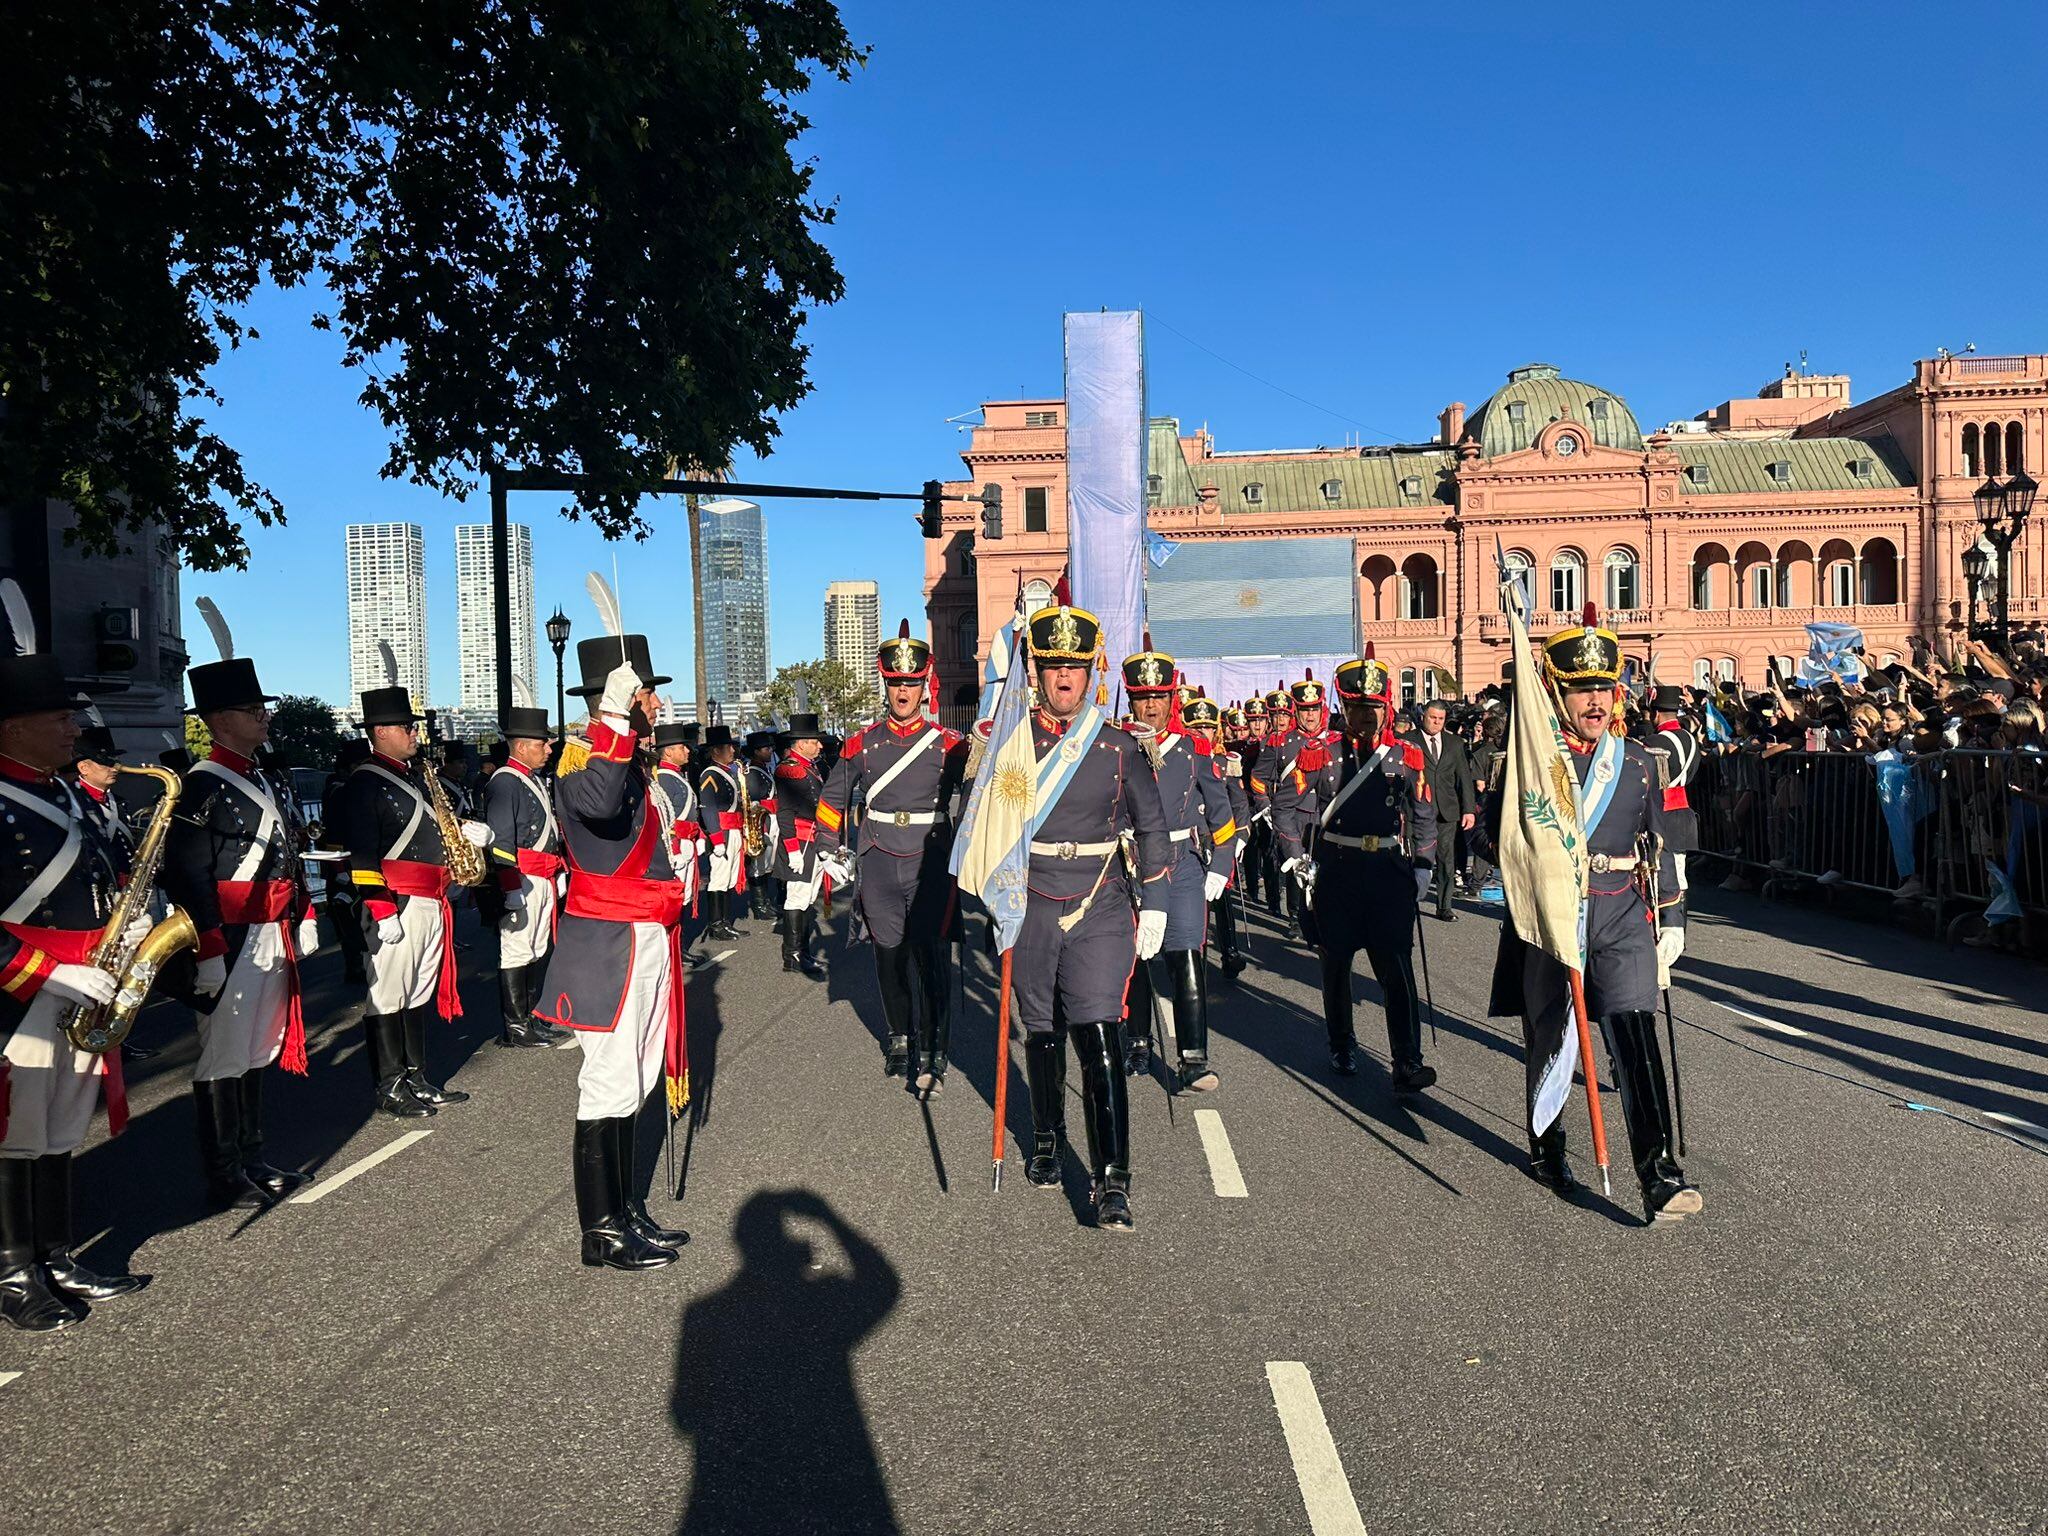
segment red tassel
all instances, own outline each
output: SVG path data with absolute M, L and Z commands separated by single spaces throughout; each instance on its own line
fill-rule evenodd
M 939 686 L 935 663 L 926 669 L 928 707 L 935 720 L 939 713 Z
M 1063 567 L 1062 571 L 1054 586 L 1053 601 L 1055 606 L 1070 606 L 1072 600 L 1067 570 Z
M 302 1016 L 294 1016 L 288 1024 L 279 1061 L 281 1070 L 294 1075 L 305 1076 L 309 1075 L 309 1064 Z
M 1375 654 L 1374 646 L 1372 642 L 1368 640 L 1365 645 L 1363 655 L 1363 659 L 1370 660 L 1376 659 Z
M 1596 628 L 1598 616 L 1596 603 L 1589 599 L 1583 606 L 1582 619 L 1582 626 L 1588 629 Z

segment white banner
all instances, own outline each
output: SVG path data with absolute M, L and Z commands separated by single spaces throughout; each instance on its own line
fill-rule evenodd
M 1069 586 L 1073 602 L 1101 619 L 1104 645 L 1112 675 L 1123 659 L 1141 649 L 1144 609 L 1146 443 L 1147 439 L 1142 315 L 1137 312 L 1068 313 L 1065 317 L 1065 395 L 1067 414 Z

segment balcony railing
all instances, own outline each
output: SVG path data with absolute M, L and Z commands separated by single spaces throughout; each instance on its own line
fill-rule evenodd
M 1434 637 L 1448 634 L 1450 630 L 1449 618 L 1405 618 L 1365 620 L 1361 624 L 1361 636 L 1371 639 L 1391 639 L 1407 637 Z

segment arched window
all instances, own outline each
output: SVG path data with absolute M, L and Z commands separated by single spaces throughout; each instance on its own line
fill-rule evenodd
M 1985 424 L 1983 431 L 1983 455 L 1985 472 L 1989 477 L 2004 474 L 2003 455 L 2003 434 L 1997 422 Z
M 1846 540 L 1837 539 L 1824 542 L 1817 559 L 1823 574 L 1821 602 L 1828 606 L 1839 607 L 1852 606 L 1855 601 L 1855 551 Z
M 1550 609 L 1561 614 L 1577 614 L 1585 600 L 1585 557 L 1574 550 L 1565 549 L 1553 556 L 1550 568 Z
M 1417 696 L 1417 669 L 1413 667 L 1403 667 L 1400 672 L 1400 700 L 1403 705 L 1412 704 Z
M 1025 609 L 1027 615 L 1052 604 L 1054 589 L 1051 584 L 1041 579 L 1036 579 L 1026 584 L 1024 589 Z
M 1723 657 L 1717 664 L 1717 670 L 1719 678 L 1723 683 L 1734 683 L 1737 678 L 1736 661 L 1731 657 Z
M 971 664 L 976 658 L 979 642 L 978 624 L 975 612 L 970 610 L 959 615 L 955 625 L 954 638 L 954 656 L 964 663 Z
M 1962 473 L 1967 476 L 1974 477 L 1979 473 L 1979 427 L 1973 423 L 1967 423 L 1962 427 L 1961 441 Z
M 1439 615 L 1437 565 L 1431 556 L 1419 553 L 1408 557 L 1401 569 L 1401 617 L 1407 619 L 1436 619 Z
M 1386 584 L 1397 573 L 1394 564 L 1386 555 L 1374 555 L 1363 562 L 1360 573 L 1370 595 L 1370 618 L 1376 621 L 1392 617 L 1386 610 L 1389 595 Z
M 2008 472 L 2016 474 L 2024 470 L 2024 434 L 2021 422 L 2014 421 L 2007 424 L 2005 431 L 2005 460 Z
M 1901 578 L 1897 549 L 1888 538 L 1872 538 L 1863 546 L 1859 562 L 1860 602 L 1870 605 L 1894 605 L 1900 602 Z
M 1780 546 L 1777 557 L 1777 601 L 1780 606 L 1805 607 L 1815 604 L 1815 562 L 1813 550 L 1804 540 L 1793 539 Z
M 1710 658 L 1696 658 L 1693 664 L 1693 681 L 1696 688 L 1711 689 L 1713 685 L 1714 663 Z
M 1750 584 L 1748 606 L 1754 608 L 1768 608 L 1774 605 L 1774 569 L 1769 563 L 1758 563 L 1750 568 L 1749 575 Z
M 1524 550 L 1509 550 L 1503 558 L 1510 576 L 1520 587 L 1525 613 L 1533 614 L 1537 607 L 1533 573 L 1534 557 Z
M 1737 575 L 1736 600 L 1740 606 L 1751 608 L 1772 606 L 1774 597 L 1773 560 L 1770 550 L 1761 542 L 1752 540 L 1742 544 L 1735 553 L 1734 564 Z
M 1725 547 L 1717 543 L 1706 543 L 1698 547 L 1693 556 L 1691 594 L 1691 607 L 1699 611 L 1708 611 L 1727 606 L 1729 602 L 1729 556 Z
M 1637 557 L 1632 549 L 1620 547 L 1609 552 L 1603 560 L 1605 607 L 1611 611 L 1637 609 L 1640 605 L 1640 573 Z
M 1782 681 L 1789 683 L 1797 675 L 1793 657 L 1786 655 L 1780 655 L 1774 658 L 1776 664 L 1777 674 Z

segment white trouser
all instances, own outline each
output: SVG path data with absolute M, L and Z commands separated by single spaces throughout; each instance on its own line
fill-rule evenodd
M 744 867 L 742 833 L 733 830 L 711 845 L 707 888 L 713 892 L 726 892 L 736 889 L 740 872 Z
M 403 935 L 395 945 L 378 940 L 372 927 L 365 961 L 370 983 L 367 1011 L 373 1015 L 395 1014 L 436 1001 L 441 964 L 442 928 L 441 906 L 437 901 L 423 897 L 407 897 L 398 913 Z
M 63 1021 L 70 1004 L 46 988 L 37 994 L 7 1046 L 9 1109 L 5 1138 L 0 1138 L 0 1157 L 24 1159 L 74 1151 L 82 1144 L 99 1097 L 103 1059 L 72 1047 L 63 1033 Z
M 822 871 L 815 870 L 808 881 L 799 882 L 793 879 L 785 881 L 784 894 L 784 910 L 794 911 L 809 908 L 817 899 L 820 891 Z
M 669 935 L 659 923 L 633 923 L 633 955 L 630 979 L 615 1027 L 608 1032 L 576 1030 L 584 1054 L 578 1077 L 578 1119 L 591 1120 L 637 1115 L 648 1094 L 662 1083 L 672 984 Z
M 195 1083 L 233 1078 L 278 1059 L 289 1020 L 290 991 L 283 922 L 253 924 L 211 1013 L 195 1015 L 201 1048 L 193 1073 Z
M 523 908 L 506 912 L 497 925 L 500 938 L 500 967 L 507 969 L 520 968 L 544 959 L 551 948 L 556 898 L 554 880 L 522 873 L 521 884 L 525 899 Z

